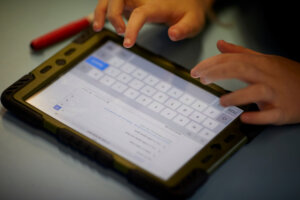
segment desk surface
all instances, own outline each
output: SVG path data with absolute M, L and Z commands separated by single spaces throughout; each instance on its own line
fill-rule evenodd
M 110 170 L 105 169 L 76 152 L 57 142 L 53 137 L 22 122 L 17 119 L 0 105 L 0 199 L 141 199 L 153 199 L 149 195 L 129 184 L 126 179 Z M 256 139 L 236 153 L 210 176 L 206 184 L 197 191 L 190 199 L 300 199 L 300 175 L 299 171 L 300 163 L 300 125 L 267 127 Z M 1 0 L 0 5 L 1 42 L 0 77 L 0 91 L 2 91 L 21 76 L 30 71 L 71 41 L 71 39 L 58 44 L 38 53 L 32 53 L 29 48 L 29 42 L 34 38 L 65 23 L 84 16 L 93 11 L 97 1 L 69 0 L 63 1 L 29 0 L 25 1 L 9 0 Z M 218 39 L 222 39 L 249 47 L 255 45 L 247 43 L 249 35 L 242 34 L 236 21 L 240 16 L 235 8 L 231 7 L 223 11 L 219 16 L 225 21 L 233 23 L 232 27 L 227 29 L 214 24 L 209 25 L 205 31 L 196 38 L 176 43 L 171 42 L 167 37 L 165 27 L 161 25 L 148 25 L 142 30 L 138 40 L 139 44 L 176 62 L 188 68 L 192 67 L 201 60 L 219 53 L 214 45 Z M 217 83 L 228 89 L 234 90 L 243 86 L 239 81 L 230 80 Z

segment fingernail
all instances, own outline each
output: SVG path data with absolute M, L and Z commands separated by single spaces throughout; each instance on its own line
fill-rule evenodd
M 220 98 L 220 105 L 224 107 L 230 106 L 229 105 L 226 101 L 227 100 L 223 100 L 226 99 L 224 96 Z
M 179 37 L 179 33 L 177 29 L 172 29 L 172 31 L 170 31 L 170 39 L 173 41 L 177 41 L 178 37 Z
M 101 31 L 102 28 L 100 26 L 98 22 L 94 22 L 93 25 L 93 27 L 94 31 L 98 32 Z
M 201 83 L 206 85 L 211 83 L 212 82 L 208 79 L 204 77 L 201 77 L 200 79 Z
M 199 78 L 200 76 L 200 72 L 196 71 L 192 71 L 191 74 L 192 77 L 195 78 Z
M 243 113 L 240 117 L 241 121 L 245 123 L 249 123 L 250 122 L 250 118 L 248 114 L 247 113 Z
M 117 29 L 117 34 L 119 35 L 123 35 L 124 33 L 124 29 L 120 27 L 118 28 Z
M 125 38 L 123 44 L 124 47 L 129 48 L 133 45 L 131 44 L 131 42 L 132 44 L 131 39 L 127 38 Z

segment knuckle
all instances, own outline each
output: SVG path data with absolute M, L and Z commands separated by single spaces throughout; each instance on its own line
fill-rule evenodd
M 113 13 L 109 12 L 108 14 L 107 12 L 107 18 L 111 23 L 112 21 L 112 23 L 116 21 L 116 17 Z
M 225 54 L 219 54 L 216 56 L 216 60 L 217 62 L 215 63 L 219 64 L 223 64 L 231 62 L 232 58 L 231 55 Z
M 249 72 L 249 69 L 244 63 L 238 62 L 235 68 L 234 67 L 234 72 L 237 74 L 244 74 Z
M 228 77 L 228 75 L 230 72 L 227 67 L 220 67 L 222 68 L 218 69 L 216 73 L 220 74 L 220 76 L 224 77 Z
M 181 31 L 186 35 L 189 37 L 193 37 L 197 35 L 203 28 L 203 24 L 201 23 L 190 23 L 182 22 L 181 25 Z
M 135 8 L 132 12 L 132 15 L 145 15 L 145 11 L 146 12 L 144 8 L 142 7 L 137 7 L 139 8 Z
M 101 14 L 106 12 L 106 7 L 101 5 L 100 5 L 96 7 L 95 11 L 96 13 L 100 13 Z
M 275 125 L 280 125 L 284 124 L 285 120 L 285 116 L 283 111 L 281 110 L 277 110 L 277 111 L 273 113 L 273 121 Z
M 194 37 L 196 34 L 197 34 L 203 29 L 205 22 L 203 19 L 204 18 L 195 18 L 193 21 L 198 23 L 192 23 L 190 26 L 190 30 Z
M 257 89 L 257 93 L 258 95 L 266 98 L 267 99 L 271 99 L 273 95 L 271 94 L 273 93 L 270 87 L 269 87 L 265 85 L 259 85 Z
M 260 97 L 261 96 L 266 94 L 266 87 L 263 85 L 259 85 L 257 88 L 257 93 Z

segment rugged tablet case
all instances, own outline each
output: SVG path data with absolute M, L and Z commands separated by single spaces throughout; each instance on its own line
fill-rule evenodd
M 193 171 L 188 175 L 177 185 L 175 187 L 169 188 L 145 175 L 145 174 L 138 170 L 130 170 L 126 173 L 122 173 L 131 183 L 141 188 L 160 199 L 184 199 L 190 196 L 206 181 L 209 176 L 207 172 L 199 168 Z M 1 101 L 4 107 L 11 111 L 16 116 L 22 120 L 38 128 L 41 128 L 47 130 L 44 126 L 44 120 L 42 115 L 30 109 L 14 99 L 14 94 L 24 87 L 26 85 L 35 79 L 34 74 L 29 73 L 18 80 L 4 91 L 1 96 Z M 112 155 L 98 148 L 66 129 L 57 129 L 56 136 L 59 141 L 68 145 L 84 154 L 103 165 L 104 167 L 108 167 L 114 169 L 118 172 L 114 167 L 115 160 Z M 249 141 L 251 140 L 259 133 L 263 126 L 246 126 L 242 130 L 247 136 Z M 78 38 L 73 41 L 76 43 L 83 43 L 94 34 L 89 28 Z M 250 109 L 253 110 L 257 110 L 257 107 L 253 104 Z M 208 155 L 208 159 L 212 159 Z M 229 136 L 227 140 L 230 140 Z

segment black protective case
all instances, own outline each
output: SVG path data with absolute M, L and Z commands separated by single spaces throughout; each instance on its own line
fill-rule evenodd
M 184 199 L 190 196 L 208 179 L 209 175 L 205 170 L 198 168 L 189 174 L 178 184 L 174 187 L 167 187 L 159 182 L 146 175 L 141 171 L 132 169 L 125 173 L 121 173 L 126 176 L 126 177 L 129 182 L 139 187 L 160 199 Z M 6 108 L 23 121 L 27 122 L 35 127 L 42 129 L 46 129 L 44 126 L 44 120 L 42 115 L 18 102 L 13 95 L 26 85 L 35 79 L 34 74 L 30 73 L 25 75 L 5 90 L 1 96 L 1 101 L 4 107 Z M 114 169 L 114 160 L 113 156 L 97 147 L 66 129 L 58 128 L 55 135 L 59 141 L 77 150 L 92 159 L 101 164 L 102 166 Z M 249 142 L 262 130 L 263 126 L 244 125 L 240 127 L 247 137 Z M 72 42 L 79 43 L 77 44 L 83 43 L 91 37 L 94 33 L 90 27 Z M 225 142 L 230 142 L 234 139 L 234 135 L 231 135 L 225 139 Z M 202 160 L 206 162 L 212 158 L 214 154 L 210 154 Z M 252 104 L 246 109 L 257 110 L 256 105 Z M 212 149 L 219 150 L 218 144 L 217 146 L 211 146 Z

